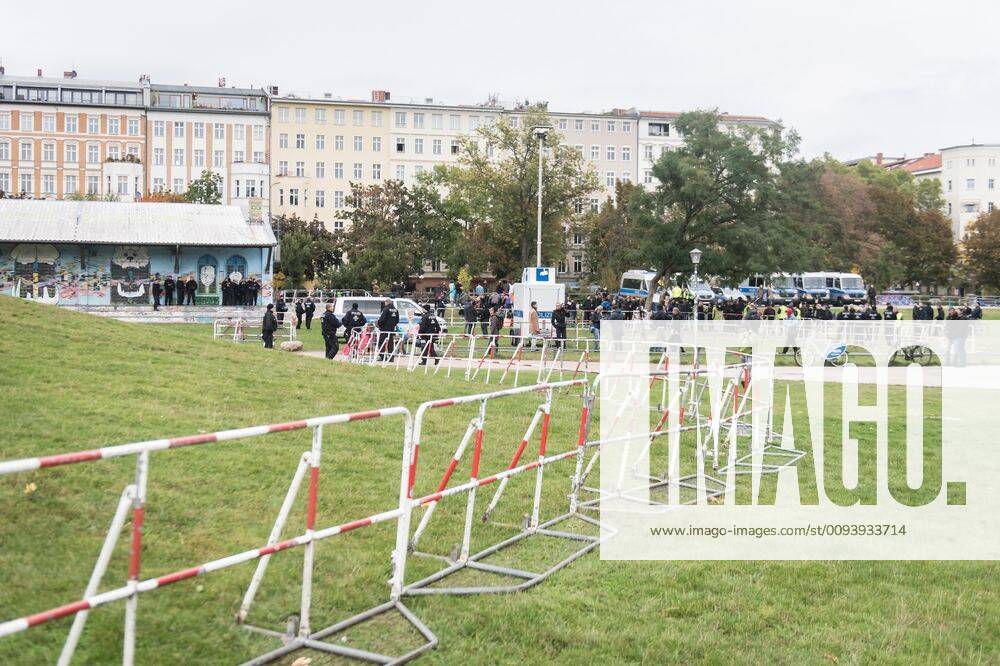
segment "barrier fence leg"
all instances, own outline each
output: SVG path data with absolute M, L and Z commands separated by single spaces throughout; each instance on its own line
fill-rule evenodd
M 278 541 L 287 518 L 293 506 L 306 471 L 310 466 L 311 457 L 310 452 L 303 452 L 294 475 L 267 541 L 267 545 L 272 545 Z M 241 624 L 245 621 L 267 568 L 271 555 L 267 554 L 259 559 L 256 569 L 245 595 L 236 619 L 237 623 Z
M 533 432 L 543 414 L 543 408 L 539 407 L 534 414 L 530 423 L 508 467 L 508 470 L 516 468 L 525 449 L 533 434 Z M 488 522 L 492 513 L 497 505 L 511 477 L 504 477 L 500 482 L 494 495 L 482 517 L 482 522 Z
M 406 560 L 408 552 L 409 534 L 413 506 L 411 501 L 416 470 L 415 466 L 419 443 L 419 430 L 415 430 L 413 422 L 407 417 L 404 428 L 404 440 L 401 470 L 399 500 L 400 515 L 397 522 L 396 544 L 392 554 L 392 563 L 393 569 L 390 590 L 390 598 L 392 602 L 398 604 L 402 594 L 405 578 Z
M 133 501 L 132 528 L 129 563 L 128 582 L 132 594 L 126 598 L 123 650 L 123 666 L 133 666 L 135 658 L 135 642 L 139 576 L 141 565 L 141 550 L 147 487 L 149 460 L 149 452 L 145 451 L 137 455 L 136 466 L 135 496 Z
M 542 406 L 543 412 L 543 417 L 539 448 L 538 465 L 536 473 L 536 480 L 531 521 L 530 525 L 533 530 L 538 528 L 544 468 L 544 460 L 546 452 L 552 399 L 553 392 L 551 388 L 547 392 L 547 402 Z
M 470 482 L 473 484 L 468 493 L 467 507 L 461 552 L 459 562 L 466 562 L 470 553 L 471 533 L 476 495 L 480 459 L 481 454 L 486 407 L 486 400 L 482 400 L 480 404 L 479 421 L 477 425 L 470 478 Z
M 121 534 L 130 506 L 134 501 L 136 492 L 136 485 L 129 485 L 123 490 L 111 523 L 89 581 L 82 598 L 88 598 L 94 596 L 97 592 L 110 560 L 116 543 Z M 57 666 L 69 666 L 90 611 L 85 610 L 76 614 L 68 636 L 58 660 Z
M 313 430 L 312 447 L 310 453 L 310 473 L 307 509 L 306 535 L 308 540 L 304 547 L 304 557 L 299 632 L 300 637 L 307 637 L 310 633 L 310 618 L 313 566 L 315 543 L 312 538 L 315 527 L 317 508 L 318 486 L 322 445 L 323 425 L 318 425 Z
M 575 470 L 571 489 L 569 513 L 576 513 L 579 503 L 579 492 L 582 486 L 582 477 L 586 446 L 589 428 L 591 409 L 593 398 L 589 388 L 585 386 L 581 414 L 581 418 L 579 427 Z
M 477 430 L 478 419 L 473 419 L 469 424 L 457 449 L 438 487 L 438 492 L 444 491 L 450 479 L 462 457 L 464 451 L 473 435 Z M 410 549 L 415 549 L 418 542 L 426 528 L 432 515 L 437 505 L 437 500 L 429 503 L 418 525 L 410 542 Z

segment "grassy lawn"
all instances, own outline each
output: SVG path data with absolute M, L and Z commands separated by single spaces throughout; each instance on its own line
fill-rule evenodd
M 974 562 L 603 562 L 592 553 L 523 595 L 408 599 L 407 603 L 442 640 L 426 663 L 628 663 L 680 661 L 810 663 L 912 662 L 998 663 L 1000 655 L 1000 565 Z M 0 297 L 5 333 L 0 342 L 3 435 L 0 460 L 401 404 L 414 408 L 422 401 L 484 390 L 463 380 L 340 364 L 213 339 L 207 327 L 126 324 Z M 152 454 L 143 557 L 144 579 L 264 544 L 300 454 L 310 446 L 307 431 Z M 77 599 L 83 591 L 121 489 L 132 480 L 133 458 L 120 459 L 0 477 L 0 621 Z M 254 567 L 248 563 L 142 595 L 139 600 L 138 660 L 142 663 L 231 664 L 275 647 L 275 642 L 240 629 L 232 622 Z M 361 517 L 396 505 L 403 426 L 399 420 L 374 420 L 326 428 L 319 498 L 320 527 Z M 395 523 L 389 522 L 317 544 L 313 625 L 320 627 L 386 600 Z M 302 552 L 294 550 L 274 556 L 249 620 L 278 630 L 297 608 Z M 417 494 L 431 492 L 476 407 L 433 411 L 421 441 Z M 489 406 L 482 469 L 503 469 L 542 396 L 525 396 Z M 53 663 L 71 622 L 61 620 L 0 640 L 0 664 Z M 92 612 L 77 653 L 77 664 L 119 662 L 123 604 L 115 603 Z M 474 528 L 474 549 L 510 535 L 530 506 L 534 477 L 515 477 L 491 524 Z M 401 653 L 416 640 L 390 616 L 348 633 L 346 645 Z M 459 538 L 465 500 L 442 503 L 422 546 L 444 555 Z M 580 398 L 565 393 L 555 399 L 549 451 L 565 451 L 575 442 Z M 570 466 L 547 470 L 544 511 L 551 516 L 564 509 Z M 521 546 L 508 563 L 531 570 L 553 561 L 561 544 L 537 543 Z M 127 572 L 127 538 L 120 540 L 102 590 L 122 584 Z M 284 536 L 299 534 L 304 523 L 304 488 Z M 410 558 L 411 579 L 437 569 L 437 563 Z M 322 348 L 317 324 L 303 335 L 309 348 Z M 455 479 L 469 473 L 464 461 Z M 488 502 L 492 486 L 479 499 Z

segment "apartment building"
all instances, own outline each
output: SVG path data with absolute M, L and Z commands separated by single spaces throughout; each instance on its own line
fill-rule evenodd
M 295 215 L 306 220 L 319 219 L 331 230 L 343 228 L 343 221 L 335 216 L 345 208 L 345 201 L 350 192 L 350 183 L 374 184 L 391 178 L 388 124 L 390 120 L 391 108 L 385 103 L 338 100 L 329 95 L 316 100 L 291 96 L 271 98 L 271 134 L 272 178 L 270 197 L 272 215 Z
M 263 220 L 267 213 L 270 185 L 269 99 L 263 90 L 228 87 L 221 81 L 218 87 L 150 84 L 145 132 L 149 139 L 149 162 L 147 171 L 147 190 L 184 193 L 189 183 L 208 169 L 222 177 L 222 202 L 240 207 L 245 216 Z
M 78 194 L 113 195 L 123 201 L 132 201 L 141 196 L 145 188 L 144 165 L 146 160 L 145 105 L 148 91 L 139 85 L 117 82 L 77 79 L 75 71 L 65 72 L 62 78 L 43 77 L 41 69 L 36 77 L 8 77 L 0 67 L 0 193 L 55 199 Z

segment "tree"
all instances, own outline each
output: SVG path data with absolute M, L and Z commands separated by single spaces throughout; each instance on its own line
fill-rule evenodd
M 515 127 L 506 119 L 479 129 L 476 135 L 460 140 L 459 164 L 449 167 L 437 166 L 433 176 L 433 183 L 447 190 L 450 209 L 462 217 L 467 227 L 463 243 L 454 248 L 458 260 L 469 264 L 474 273 L 488 266 L 498 275 L 519 275 L 521 267 L 535 264 L 537 201 L 538 139 L 533 136 L 531 127 L 551 124 L 543 106 L 536 106 L 520 118 L 519 126 Z M 560 134 L 550 130 L 543 142 L 550 155 L 544 159 L 542 210 L 543 262 L 551 263 L 565 254 L 565 229 L 562 224 L 572 215 L 575 203 L 598 188 L 597 176 L 578 150 L 562 144 Z
M 188 201 L 184 195 L 168 191 L 157 191 L 144 194 L 138 201 L 143 202 L 170 203 L 186 203 Z
M 963 251 L 964 266 L 972 279 L 977 285 L 1000 290 L 1000 210 L 995 210 L 991 212 L 982 214 L 966 228 L 966 235 L 963 242 Z
M 608 197 L 601 208 L 596 212 L 589 212 L 578 225 L 577 230 L 584 236 L 587 271 L 591 280 L 603 285 L 615 285 L 624 271 L 642 264 L 638 251 L 637 242 L 639 231 L 629 208 L 629 202 L 636 188 L 632 183 L 617 181 L 614 198 Z
M 222 179 L 219 175 L 209 170 L 203 170 L 201 176 L 197 179 L 191 181 L 184 195 L 187 201 L 194 203 L 213 204 L 220 204 L 222 199 L 221 187 Z
M 665 152 L 653 166 L 653 175 L 659 182 L 653 192 L 640 192 L 633 202 L 633 211 L 640 228 L 639 255 L 656 270 L 655 282 L 676 272 L 688 273 L 692 267 L 687 253 L 696 246 L 704 251 L 701 273 L 735 280 L 754 272 L 768 273 L 777 270 L 795 270 L 803 253 L 795 242 L 796 230 L 776 213 L 777 176 L 776 165 L 795 151 L 798 139 L 794 133 L 786 133 L 780 125 L 766 128 L 745 127 L 733 132 L 720 129 L 718 111 L 699 111 L 682 114 L 674 124 L 686 143 L 677 149 Z M 646 301 L 649 308 L 653 296 L 652 292 Z
M 316 218 L 308 222 L 294 215 L 288 216 L 281 215 L 271 219 L 272 229 L 280 243 L 280 269 L 290 284 L 300 286 L 304 281 L 313 280 L 330 266 L 340 263 L 341 256 L 334 234 L 328 231 L 323 223 Z
M 373 281 L 382 284 L 405 281 L 415 274 L 422 272 L 424 261 L 430 258 L 441 238 L 452 234 L 455 222 L 438 217 L 434 205 L 436 194 L 430 187 L 406 188 L 401 181 L 390 180 L 380 184 L 367 186 L 355 183 L 351 183 L 351 191 L 346 200 L 347 210 L 338 216 L 348 222 L 346 230 L 336 236 L 336 248 L 347 260 L 332 269 L 324 278 L 340 285 L 368 289 Z

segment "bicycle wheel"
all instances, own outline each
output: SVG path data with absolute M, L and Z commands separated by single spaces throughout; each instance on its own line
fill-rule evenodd
M 802 362 L 802 353 L 800 347 L 795 347 L 793 352 L 794 360 L 797 366 L 802 367 L 803 363 Z
M 933 359 L 933 353 L 931 349 L 923 346 L 918 346 L 914 348 L 912 353 L 913 361 L 922 366 L 930 365 Z
M 826 361 L 830 366 L 836 367 L 840 367 L 846 364 L 848 360 L 848 354 L 846 350 L 845 350 L 838 354 L 828 354 Z

